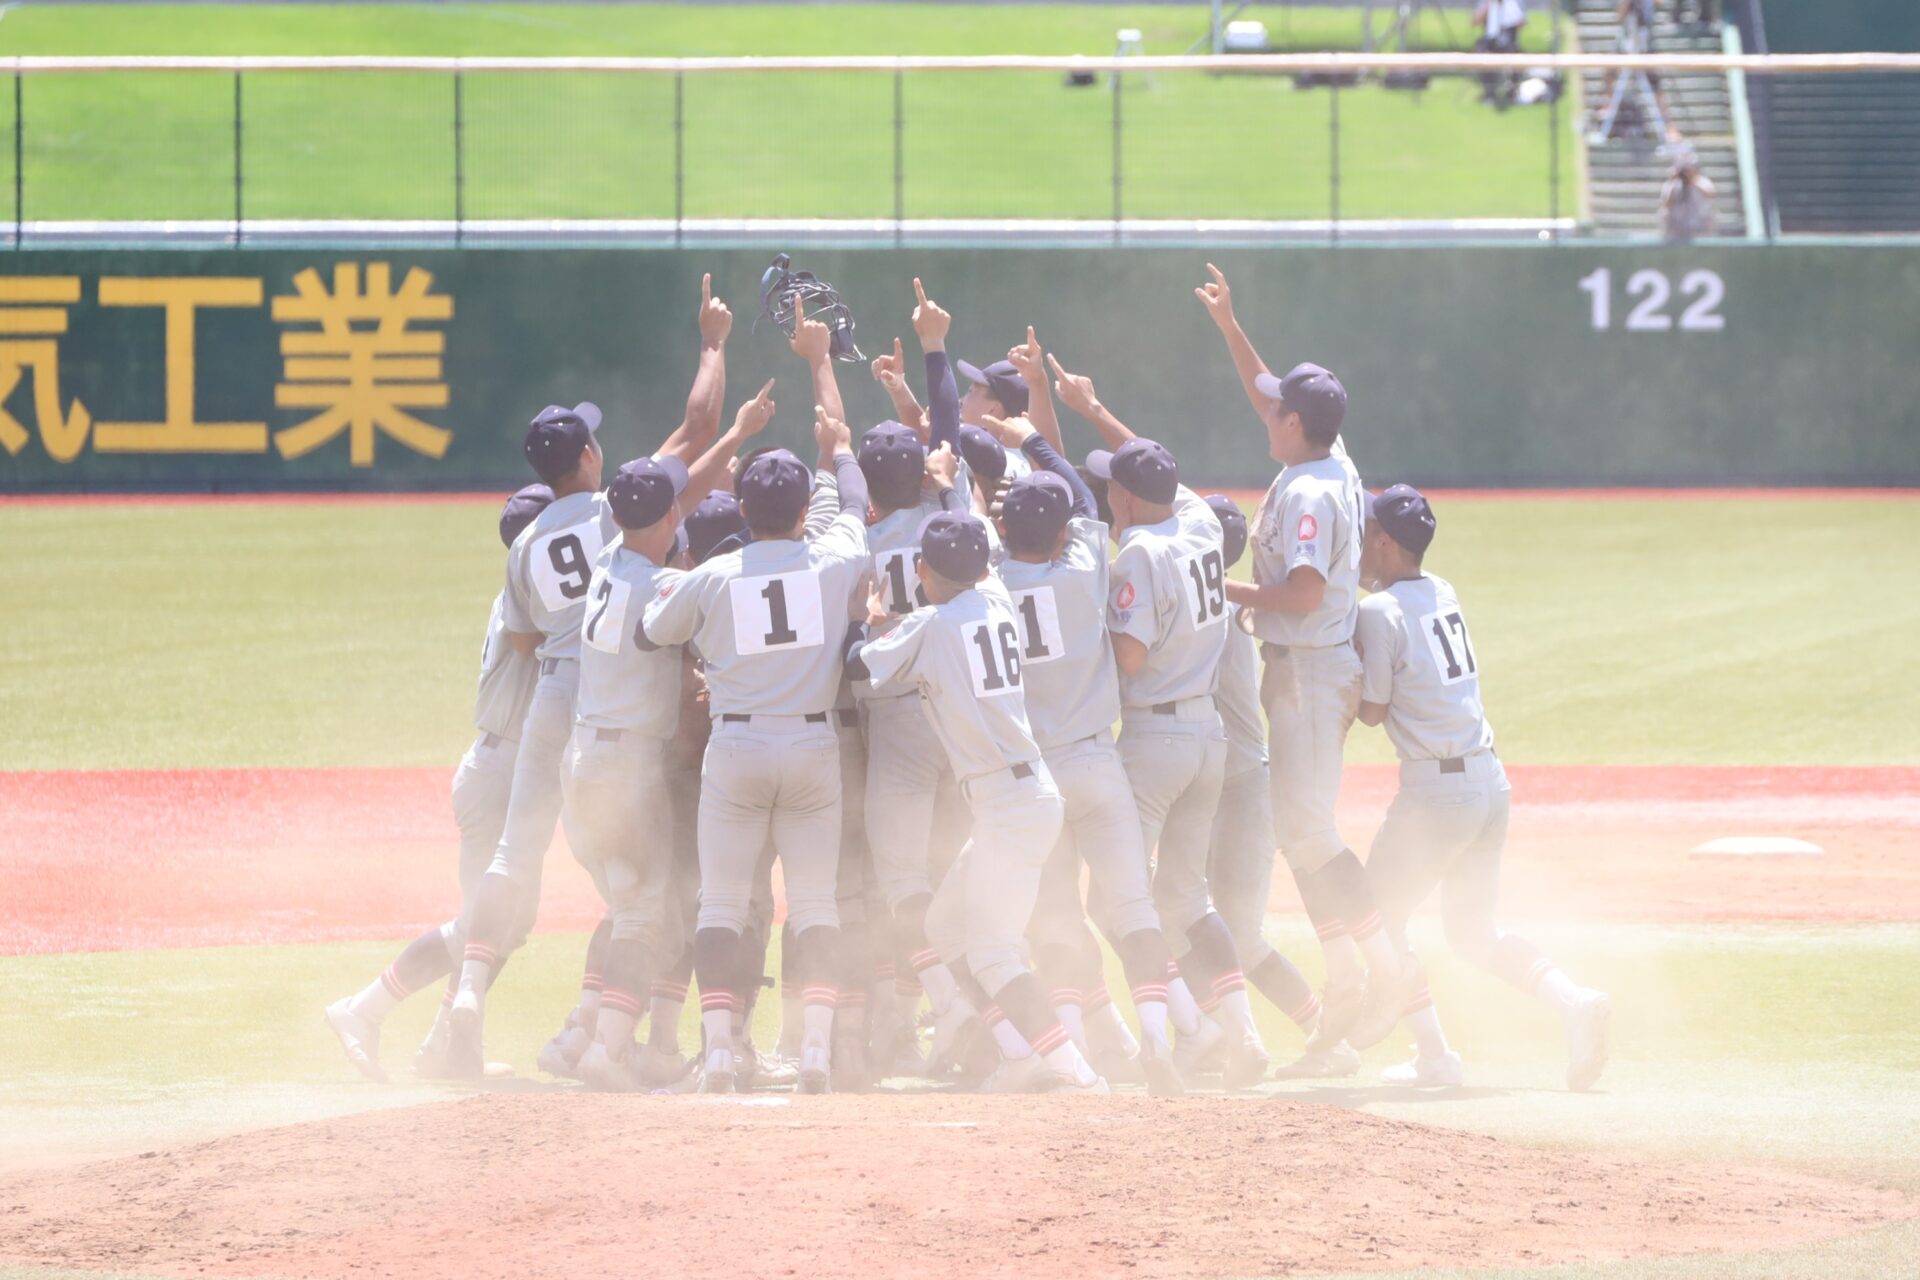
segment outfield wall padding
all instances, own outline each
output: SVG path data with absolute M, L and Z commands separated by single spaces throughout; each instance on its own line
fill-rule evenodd
M 1369 480 L 1479 486 L 1920 484 L 1920 246 L 1541 247 L 1217 250 L 916 249 L 802 252 L 795 263 L 833 281 L 853 307 L 868 355 L 904 336 L 915 389 L 926 394 L 909 322 L 914 274 L 955 314 L 950 350 L 980 365 L 1001 356 L 1028 324 L 1136 430 L 1166 440 L 1196 483 L 1260 486 L 1274 470 L 1222 344 L 1193 294 L 1210 256 L 1230 274 L 1243 321 L 1271 366 L 1312 359 L 1337 371 L 1350 389 L 1347 437 Z M 804 369 L 769 325 L 752 325 L 766 252 L 728 251 L 503 250 L 462 252 L 31 252 L 9 255 L 0 282 L 0 492 L 103 490 L 446 490 L 511 488 L 527 476 L 519 448 L 525 421 L 545 403 L 593 399 L 607 411 L 607 450 L 615 462 L 649 448 L 678 422 L 694 366 L 701 271 L 735 310 L 727 413 L 770 375 L 780 409 L 769 438 L 806 448 L 810 398 Z M 856 427 L 886 416 L 890 406 L 863 364 L 839 366 Z M 1076 451 L 1096 442 L 1081 428 L 1068 437 Z

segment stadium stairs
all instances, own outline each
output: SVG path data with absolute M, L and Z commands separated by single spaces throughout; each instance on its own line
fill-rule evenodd
M 1660 195 L 1671 160 L 1649 117 L 1642 133 L 1622 127 L 1607 142 L 1586 141 L 1592 235 L 1604 238 L 1636 238 L 1660 235 Z M 1669 121 L 1696 150 L 1704 172 L 1715 184 L 1720 236 L 1741 236 L 1744 231 L 1736 140 L 1727 77 L 1710 73 L 1666 76 L 1664 85 L 1673 116 Z M 1617 0 L 1578 0 L 1574 13 L 1582 52 L 1611 53 L 1619 50 L 1620 23 L 1616 20 Z M 1723 51 L 1719 33 L 1697 33 L 1672 23 L 1670 6 L 1662 3 L 1651 41 L 1651 52 L 1717 54 Z M 1590 70 L 1582 73 L 1586 118 L 1581 127 L 1584 138 L 1605 102 L 1606 73 Z

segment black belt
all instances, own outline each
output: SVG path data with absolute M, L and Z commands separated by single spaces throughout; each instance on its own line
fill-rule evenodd
M 502 741 L 501 735 L 489 732 L 483 735 L 481 745 L 488 750 L 497 747 Z
M 552 674 L 556 672 L 558 668 L 560 659 L 542 659 L 540 666 L 540 674 L 543 676 Z
M 752 715 L 737 713 L 722 713 L 721 720 L 726 723 L 744 723 L 749 722 L 753 719 Z M 813 724 L 825 724 L 828 720 L 828 714 L 824 712 L 807 714 L 803 717 L 805 722 Z M 843 723 L 852 723 L 844 720 Z
M 1462 758 L 1443 758 L 1438 761 L 1439 772 L 1443 774 L 1463 774 L 1466 769 L 1466 760 Z
M 595 730 L 595 740 L 599 742 L 618 742 L 622 736 L 622 730 L 606 728 L 600 728 Z
M 1012 765 L 1010 771 L 1014 778 L 1023 780 L 1033 778 L 1035 770 L 1030 763 L 1020 762 Z
M 841 727 L 850 728 L 857 728 L 859 724 L 859 715 L 856 709 L 841 709 L 837 711 L 838 722 Z
M 1150 707 L 1151 713 L 1162 715 L 1175 715 L 1178 711 L 1177 702 L 1164 702 Z

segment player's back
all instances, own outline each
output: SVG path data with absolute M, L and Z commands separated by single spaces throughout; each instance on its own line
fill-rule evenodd
M 487 635 L 483 647 L 476 694 L 474 725 L 480 732 L 517 741 L 538 675 L 538 663 L 532 656 L 517 651 L 508 640 L 505 618 L 505 592 L 495 596 L 490 612 Z
M 1360 606 L 1359 637 L 1365 674 L 1364 699 L 1385 702 L 1388 708 L 1384 728 L 1402 760 L 1459 758 L 1493 746 L 1493 733 L 1485 717 L 1480 694 L 1478 660 L 1456 592 L 1448 581 L 1427 573 L 1372 594 Z
M 680 711 L 682 650 L 677 646 L 658 648 L 636 644 L 635 632 L 645 607 L 680 572 L 661 567 L 617 541 L 609 544 L 595 561 L 581 631 L 579 682 L 575 702 L 576 723 L 590 728 L 636 731 L 653 737 L 670 738 L 676 730 Z
M 1209 506 L 1184 485 L 1176 493 L 1173 516 L 1155 524 L 1124 529 L 1119 552 L 1113 562 L 1108 622 L 1110 630 L 1139 639 L 1148 649 L 1145 665 L 1135 673 L 1119 675 L 1120 700 L 1125 706 L 1142 707 L 1211 695 L 1216 688 L 1227 626 L 1226 581 L 1221 525 Z
M 956 778 L 962 782 L 1040 758 L 1024 705 L 1020 633 L 1006 587 L 990 576 L 946 602 L 914 611 L 887 634 L 863 646 L 862 654 L 883 694 L 893 685 L 918 685 L 934 732 L 946 750 Z
M 1104 617 L 1108 595 L 1107 524 L 1077 516 L 1069 522 L 1067 540 L 1058 558 L 1034 564 L 1007 556 L 997 570 L 1008 595 L 1021 635 L 1021 680 L 1026 713 L 1032 733 L 1044 751 L 1108 730 L 1120 716 L 1117 672 Z
M 645 630 L 653 644 L 693 643 L 704 663 L 712 714 L 811 715 L 833 708 L 842 676 L 844 646 L 857 592 L 868 568 L 864 521 L 854 512 L 844 512 L 813 542 L 781 539 L 758 541 L 711 559 L 657 591 L 645 614 Z
M 543 660 L 579 657 L 579 632 L 594 564 L 604 547 L 620 535 L 602 493 L 578 492 L 553 500 L 516 539 L 508 557 L 506 613 L 509 630 L 541 633 L 537 656 Z
M 1359 595 L 1359 569 L 1365 517 L 1365 492 L 1356 469 L 1336 441 L 1336 453 L 1326 458 L 1286 467 L 1273 483 L 1255 513 L 1250 534 L 1255 580 L 1263 584 L 1284 581 L 1295 567 L 1308 564 L 1322 574 L 1326 585 L 1320 606 L 1306 615 L 1264 609 L 1255 614 L 1255 635 L 1278 645 L 1314 648 L 1342 644 L 1352 638 Z

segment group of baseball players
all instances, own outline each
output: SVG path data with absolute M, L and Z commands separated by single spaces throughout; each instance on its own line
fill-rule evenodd
M 916 282 L 911 324 L 925 359 L 925 407 L 909 386 L 901 342 L 871 364 L 895 415 L 855 436 L 837 383 L 828 325 L 800 313 L 790 343 L 809 371 L 816 459 L 748 445 L 775 413 L 769 381 L 720 432 L 731 313 L 703 281 L 698 367 L 682 424 L 655 450 L 604 475 L 596 405 L 548 406 L 528 426 L 524 455 L 540 482 L 511 496 L 499 520 L 507 567 L 482 648 L 475 737 L 452 782 L 460 842 L 460 912 L 410 943 L 383 973 L 324 1013 L 354 1067 L 378 1080 L 382 1020 L 411 993 L 445 983 L 439 1013 L 413 1064 L 423 1078 L 475 1079 L 500 1072 L 482 1048 L 487 997 L 534 923 L 544 859 L 559 823 L 604 900 L 575 1006 L 538 1058 L 541 1070 L 611 1091 L 857 1091 L 905 1075 L 997 1092 L 1106 1092 L 1113 1081 L 1171 1096 L 1200 1081 L 1242 1089 L 1274 1074 L 1248 987 L 1300 1027 L 1305 1047 L 1280 1078 L 1351 1076 L 1364 1050 L 1408 1024 L 1415 1054 L 1385 1077 L 1420 1087 L 1462 1082 L 1405 924 L 1437 885 L 1452 947 L 1557 1010 L 1567 1039 L 1569 1088 L 1591 1087 L 1605 1065 L 1610 1004 L 1494 921 L 1510 790 L 1480 701 L 1478 660 L 1455 589 L 1422 566 L 1437 528 L 1431 503 L 1405 484 L 1369 496 L 1342 443 L 1346 389 L 1316 364 L 1273 375 L 1236 320 L 1228 280 L 1212 265 L 1196 296 L 1220 332 L 1280 471 L 1250 522 L 1230 499 L 1196 495 L 1168 444 L 1136 434 L 1033 334 L 984 369 L 948 359 L 949 316 Z M 1345 740 L 1354 721 L 1384 728 L 1400 759 L 1400 787 L 1363 865 L 1335 825 Z M 1262 934 L 1277 846 L 1318 934 L 1326 979 L 1320 993 Z M 779 1043 L 757 1046 L 751 1034 L 780 904 Z M 1104 442 L 1077 467 L 1066 459 L 1055 397 Z M 701 1041 L 682 1054 L 682 1007 L 697 981 Z M 1104 940 L 1124 975 L 1132 1021 L 1109 994 Z M 1251 551 L 1251 582 L 1228 574 Z

